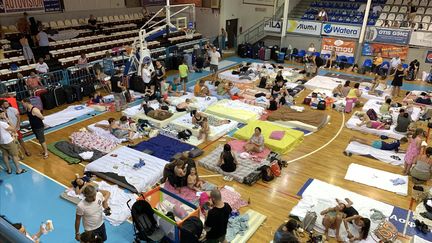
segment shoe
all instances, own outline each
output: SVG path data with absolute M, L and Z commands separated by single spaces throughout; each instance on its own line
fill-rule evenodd
M 345 151 L 342 153 L 346 156 L 351 157 L 352 155 L 352 153 L 347 151 Z
M 103 210 L 105 211 L 103 211 L 106 216 L 110 216 L 111 215 L 111 211 L 110 207 L 107 208 Z
M 22 174 L 28 171 L 24 169 L 20 169 L 22 170 L 20 172 L 16 172 L 17 175 Z

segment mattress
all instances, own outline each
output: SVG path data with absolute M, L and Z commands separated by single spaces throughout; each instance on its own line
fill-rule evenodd
M 127 139 L 120 139 L 114 136 L 110 131 L 103 128 L 97 127 L 96 128 L 96 124 L 105 125 L 109 125 L 108 121 L 107 120 L 103 120 L 103 121 L 98 122 L 87 126 L 87 128 L 90 132 L 94 133 L 100 137 L 107 139 L 119 144 L 123 142 L 127 141 Z
M 359 131 L 365 133 L 373 134 L 379 136 L 384 135 L 388 137 L 396 139 L 400 139 L 406 135 L 404 134 L 398 133 L 393 130 L 397 126 L 394 124 L 392 125 L 389 130 L 380 130 L 369 128 L 368 129 L 365 125 L 363 126 L 357 126 L 357 124 L 362 123 L 360 119 L 354 115 L 346 122 L 346 127 L 353 130 Z
M 307 130 L 308 131 L 314 132 L 318 130 L 327 124 L 330 120 L 330 116 L 322 112 L 306 110 L 302 112 L 297 112 L 288 107 L 283 106 L 278 109 L 279 110 L 274 111 L 269 115 L 267 119 L 277 124 L 290 127 L 295 127 Z
M 212 125 L 226 119 L 221 118 L 213 115 L 208 114 L 207 116 L 209 121 L 210 127 L 210 133 L 208 139 L 212 141 L 217 139 L 237 127 L 238 123 L 237 121 L 232 120 L 227 124 L 223 124 L 218 126 Z M 200 128 L 195 128 L 195 126 L 192 122 L 192 118 L 189 113 L 184 115 L 174 120 L 169 124 L 171 124 L 177 129 L 175 130 L 181 131 L 187 129 L 188 129 L 192 132 L 193 136 L 194 136 L 198 137 Z
M 323 89 L 333 91 L 338 85 L 346 83 L 344 82 L 346 81 L 341 79 L 323 76 L 318 75 L 311 79 L 303 85 L 308 89 L 312 90 L 319 89 Z
M 345 150 L 347 152 L 349 152 L 355 155 L 357 155 L 371 157 L 380 161 L 394 165 L 398 165 L 400 166 L 404 164 L 404 160 L 405 154 L 401 153 L 396 153 L 395 151 L 391 151 L 378 149 L 368 145 L 363 144 L 356 142 L 350 142 Z
M 241 157 L 236 153 L 236 157 L 239 162 L 235 171 L 233 172 L 226 172 L 221 169 L 218 165 L 220 155 L 223 150 L 223 146 L 219 145 L 218 147 L 205 156 L 198 160 L 199 165 L 207 169 L 220 174 L 227 176 L 231 176 L 235 180 L 241 183 L 244 183 L 244 179 L 252 173 L 262 166 L 267 163 L 264 159 L 259 162 L 249 159 L 245 159 Z
M 61 111 L 50 115 L 45 116 L 44 120 L 44 124 L 49 127 L 52 127 L 60 125 L 65 123 L 69 121 L 85 115 L 95 111 L 94 109 L 83 105 L 72 105 Z
M 221 100 L 216 103 L 208 107 L 205 112 L 211 114 L 224 118 L 240 122 L 245 123 L 251 122 L 250 121 L 259 119 L 259 117 L 265 113 L 265 108 L 261 107 L 250 105 L 237 100 Z
M 425 92 L 426 91 L 422 91 L 414 90 L 415 91 L 410 91 L 408 95 L 404 98 L 404 102 L 410 99 L 414 101 L 415 102 L 415 101 L 419 96 L 420 98 L 421 93 Z M 432 103 L 431 105 L 428 105 L 420 103 L 414 103 L 419 106 L 430 107 L 432 107 Z
M 369 99 L 364 105 L 362 109 L 365 112 L 369 110 L 369 109 L 373 109 L 377 114 L 381 114 L 379 112 L 381 106 L 384 102 L 383 100 L 375 99 Z M 417 107 L 413 107 L 413 113 L 411 114 L 411 118 L 413 121 L 417 121 L 420 117 L 422 111 L 421 108 Z M 399 114 L 399 108 L 390 108 L 390 109 L 392 112 L 393 121 L 396 122 Z
M 245 126 L 235 132 L 233 136 L 238 139 L 243 140 L 249 140 L 252 136 L 256 127 L 260 127 L 261 128 L 264 139 L 265 146 L 275 152 L 282 154 L 284 154 L 290 151 L 300 144 L 303 140 L 304 133 L 303 132 L 284 127 L 280 125 L 266 121 L 256 120 L 250 122 Z M 273 131 L 285 131 L 285 134 L 281 140 L 270 139 L 270 136 Z
M 192 103 L 191 102 L 190 106 L 192 109 L 196 109 L 200 111 L 204 111 L 207 107 L 217 102 L 217 98 L 213 96 L 203 97 L 195 97 L 193 93 L 188 92 L 186 95 L 178 96 L 180 97 L 172 96 L 168 97 L 167 101 L 173 106 L 177 106 L 179 103 L 183 102 L 187 99 L 191 99 Z
M 158 182 L 162 178 L 164 167 L 169 162 L 127 147 L 121 146 L 123 147 L 118 148 L 101 158 L 90 163 L 85 167 L 85 171 L 103 173 L 109 177 L 111 177 L 106 173 L 111 173 L 124 178 L 129 185 L 133 186 L 135 192 L 144 192 Z M 145 164 L 144 166 L 138 169 L 134 169 L 134 164 L 138 163 L 140 159 L 144 160 Z M 111 182 L 115 182 L 118 180 L 114 178 Z
M 380 84 L 376 89 L 376 90 L 378 94 L 369 94 L 369 90 L 372 85 L 371 83 L 367 82 L 362 82 L 360 86 L 360 90 L 362 93 L 361 97 L 368 100 L 372 99 L 376 99 L 384 101 L 386 96 L 391 96 L 391 87 L 387 85 L 387 89 L 385 89 L 386 85 L 384 84 Z
M 140 105 L 136 105 L 128 108 L 122 111 L 122 114 L 128 117 L 133 117 L 141 113 L 144 113 L 143 109 L 139 109 L 141 108 L 141 103 Z M 151 101 L 147 102 L 147 105 L 156 110 L 157 109 L 161 106 L 160 105 L 158 101 Z M 169 106 L 169 111 L 173 113 L 177 112 L 176 111 L 175 107 L 173 106 Z
M 235 83 L 253 83 L 259 80 L 259 76 L 253 75 L 255 74 L 249 74 L 251 75 L 247 76 L 249 78 L 239 78 L 241 77 L 237 74 L 232 74 L 232 70 L 227 70 L 218 74 L 218 78 L 220 79 L 223 79 L 231 81 Z

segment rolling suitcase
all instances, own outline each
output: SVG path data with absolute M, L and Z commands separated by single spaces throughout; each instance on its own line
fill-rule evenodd
M 38 96 L 31 96 L 29 99 L 31 104 L 35 107 L 39 109 L 41 111 L 43 111 L 43 104 L 40 97 Z
M 83 99 L 81 87 L 80 85 L 70 85 L 70 87 L 72 90 L 73 96 L 75 101 L 82 101 Z
M 81 84 L 82 92 L 82 96 L 88 97 L 95 92 L 94 84 L 92 83 L 83 83 Z
M 48 89 L 48 91 L 40 96 L 43 106 L 46 110 L 48 110 L 52 109 L 56 107 L 55 97 L 54 94 L 54 90 L 52 89 Z
M 73 90 L 72 90 L 71 86 L 63 86 L 66 98 L 66 103 L 69 104 L 73 103 L 76 99 L 75 99 Z
M 57 86 L 59 87 L 55 87 L 54 90 L 55 101 L 57 106 L 60 106 L 66 103 L 66 94 L 64 88 L 61 86 Z
M 265 60 L 265 47 L 261 47 L 259 50 L 258 55 L 259 59 L 264 60 Z
M 271 59 L 271 49 L 267 48 L 266 47 L 265 52 L 264 60 L 267 61 Z
M 251 44 L 248 44 L 246 45 L 247 49 L 247 53 L 246 57 L 251 58 L 253 57 L 253 48 Z

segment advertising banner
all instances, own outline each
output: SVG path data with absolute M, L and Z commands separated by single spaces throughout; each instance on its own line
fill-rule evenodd
M 282 27 L 282 22 L 277 20 L 269 19 L 268 21 L 267 19 L 264 25 L 264 31 L 275 32 L 277 33 L 281 33 Z
M 52 12 L 61 11 L 62 9 L 61 3 L 60 0 L 44 0 L 44 4 L 45 12 Z
M 142 0 L 142 6 L 158 5 L 164 5 L 166 4 L 166 0 Z
M 337 24 L 330 23 L 326 23 L 322 25 L 321 35 L 335 36 L 347 38 L 355 38 L 355 39 L 359 38 L 360 34 L 360 26 L 353 26 Z
M 399 56 L 402 60 L 406 59 L 408 55 L 408 51 L 409 47 L 407 46 L 400 46 L 388 44 L 370 43 L 365 43 L 363 46 L 362 51 L 362 55 L 365 56 L 374 56 L 378 54 L 379 53 L 381 53 L 382 57 L 385 58 L 392 58 L 396 56 Z
M 44 0 L 3 0 L 3 5 L 4 11 L 8 13 L 15 12 L 35 11 L 44 10 Z
M 427 32 L 415 31 L 413 32 L 412 32 L 409 44 L 412 45 L 428 47 L 432 47 L 432 34 L 431 32 Z
M 321 29 L 322 23 L 318 22 L 308 21 L 288 20 L 287 27 L 287 32 L 290 33 L 298 33 L 303 34 L 314 35 L 319 36 L 321 33 Z
M 376 27 L 368 27 L 367 31 L 366 32 L 365 40 L 368 42 L 380 42 L 394 44 L 406 45 L 409 43 L 411 30 L 395 29 L 384 28 Z
M 322 44 L 321 53 L 324 54 L 330 54 L 333 49 L 335 50 L 337 55 L 340 56 L 353 57 L 355 53 L 355 50 L 356 42 L 354 41 L 341 40 L 336 38 L 332 38 L 324 37 L 322 40 Z
M 425 62 L 428 63 L 432 63 L 432 51 L 427 51 Z

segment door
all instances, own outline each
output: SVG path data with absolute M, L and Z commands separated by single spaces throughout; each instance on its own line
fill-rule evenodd
M 228 36 L 227 48 L 233 48 L 235 45 L 235 41 L 237 37 L 238 31 L 238 19 L 229 19 L 231 20 L 226 20 L 226 25 L 225 29 L 226 29 Z

